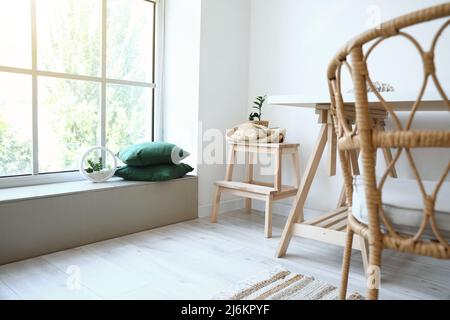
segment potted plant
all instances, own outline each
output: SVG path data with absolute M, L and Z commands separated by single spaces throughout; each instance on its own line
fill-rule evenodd
M 249 118 L 249 122 L 253 123 L 267 127 L 269 126 L 269 122 L 264 120 L 261 120 L 262 112 L 262 108 L 267 97 L 266 95 L 264 96 L 258 96 L 256 97 L 254 102 L 252 103 L 254 104 L 252 108 L 256 109 L 258 111 L 250 113 Z
M 115 154 L 110 150 L 105 147 L 101 146 L 96 146 L 87 150 L 82 156 L 80 160 L 79 170 L 83 177 L 93 182 L 104 182 L 113 177 L 117 168 L 117 160 Z M 98 150 L 103 151 L 104 155 L 108 156 L 109 155 L 113 162 L 113 166 L 109 165 L 105 168 L 104 164 L 105 162 L 101 155 L 97 161 L 94 156 L 94 161 L 89 155 L 93 152 Z
M 90 178 L 95 181 L 102 180 L 110 174 L 111 170 L 110 168 L 104 168 L 103 164 L 103 160 L 102 157 L 99 157 L 98 161 L 95 161 L 91 159 L 88 159 L 87 162 L 89 166 L 85 170 L 87 174 Z

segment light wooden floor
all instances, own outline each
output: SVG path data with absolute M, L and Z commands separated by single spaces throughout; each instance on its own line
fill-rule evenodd
M 223 290 L 260 272 L 268 271 L 279 265 L 285 266 L 292 271 L 310 275 L 333 284 L 339 285 L 342 248 L 298 238 L 293 240 L 286 257 L 282 259 L 273 258 L 286 217 L 274 215 L 274 237 L 266 240 L 263 235 L 263 215 L 257 211 L 249 215 L 240 210 L 220 215 L 219 224 L 210 224 L 208 219 L 199 219 L 123 237 L 6 265 L 0 267 L 0 298 L 7 299 L 208 299 Z M 387 252 L 383 258 L 381 299 L 450 299 L 450 263 L 429 258 L 395 254 Z M 358 251 L 354 251 L 350 277 L 350 289 L 365 293 L 361 259 Z M 66 271 L 80 270 L 81 287 L 72 289 L 67 286 L 73 278 Z

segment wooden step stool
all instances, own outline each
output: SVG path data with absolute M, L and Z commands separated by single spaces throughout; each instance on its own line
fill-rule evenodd
M 221 193 L 225 192 L 245 198 L 245 208 L 247 213 L 251 213 L 252 203 L 252 199 L 262 200 L 265 201 L 265 235 L 268 239 L 272 237 L 272 203 L 273 201 L 295 196 L 297 192 L 300 181 L 300 177 L 299 156 L 298 152 L 299 144 L 279 143 L 267 143 L 251 144 L 232 142 L 230 145 L 230 152 L 227 163 L 227 167 L 225 180 L 215 182 L 216 188 L 214 197 L 211 218 L 212 223 L 217 222 Z M 275 168 L 274 179 L 274 183 L 270 183 L 255 181 L 253 179 L 254 154 L 269 154 L 273 156 Z M 290 155 L 292 159 L 295 180 L 297 186 L 290 186 L 282 185 L 282 159 L 283 155 Z M 244 182 L 232 181 L 234 164 L 236 160 L 237 151 L 246 153 L 246 179 Z

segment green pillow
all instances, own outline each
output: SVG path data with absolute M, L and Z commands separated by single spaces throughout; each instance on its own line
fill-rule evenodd
M 145 181 L 164 181 L 183 177 L 189 172 L 193 171 L 193 168 L 186 164 L 183 163 L 179 164 L 167 164 L 157 165 L 145 167 L 139 167 L 125 166 L 120 168 L 116 170 L 115 175 L 121 177 L 126 180 Z
M 134 166 L 141 167 L 150 165 L 179 163 L 182 160 L 189 156 L 189 153 L 185 151 L 173 144 L 165 142 L 147 142 L 130 146 L 120 151 L 117 155 L 119 159 L 129 166 Z

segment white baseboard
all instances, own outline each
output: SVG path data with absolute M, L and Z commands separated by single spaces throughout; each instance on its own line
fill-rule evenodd
M 225 212 L 242 209 L 244 208 L 244 199 L 234 199 L 232 200 L 222 201 L 220 205 L 220 209 L 219 214 Z M 273 202 L 273 213 L 284 216 L 288 216 L 290 212 L 291 208 L 291 204 L 280 202 Z M 199 206 L 198 213 L 199 218 L 205 217 L 209 217 L 211 215 L 212 205 L 202 205 L 204 206 Z M 257 200 L 252 200 L 253 209 L 261 211 L 265 211 L 265 202 Z
M 280 215 L 286 217 L 288 217 L 291 211 L 292 207 L 292 203 L 288 203 L 279 201 L 274 201 L 272 209 L 274 214 Z M 307 219 L 311 216 L 316 216 L 320 214 L 323 214 L 325 212 L 322 210 L 314 209 L 305 207 L 304 209 L 305 219 Z M 257 200 L 253 200 L 252 205 L 253 203 L 253 209 L 265 212 L 265 203 L 262 201 Z
M 230 211 L 242 209 L 244 208 L 244 199 L 234 199 L 221 202 L 219 214 Z M 274 214 L 283 216 L 288 217 L 293 204 L 279 201 L 274 201 L 272 209 Z M 211 215 L 212 205 L 205 205 L 203 206 L 199 206 L 198 214 L 199 218 L 204 217 L 208 217 Z M 256 210 L 264 212 L 265 210 L 265 202 L 258 200 L 252 200 L 252 208 Z M 304 210 L 305 214 L 309 213 L 314 214 L 318 214 L 322 212 L 321 210 L 306 208 Z
M 272 212 L 275 214 L 283 216 L 288 216 L 292 207 L 292 205 L 288 203 L 284 203 L 279 201 L 274 201 L 272 207 Z M 252 204 L 253 209 L 265 212 L 265 201 L 254 200 L 253 199 Z
M 233 199 L 231 200 L 221 201 L 220 206 L 219 214 L 225 212 L 236 210 L 238 210 L 244 208 L 244 199 Z M 209 205 L 205 205 L 199 206 L 198 211 L 198 217 L 200 218 L 205 217 L 209 217 L 211 214 L 212 208 L 212 204 L 207 204 Z

